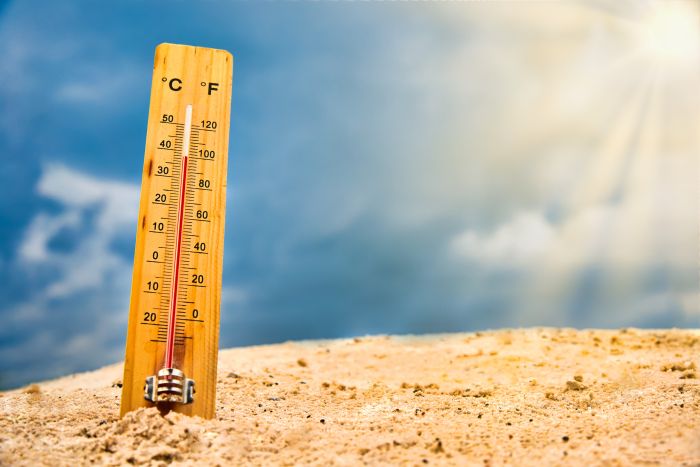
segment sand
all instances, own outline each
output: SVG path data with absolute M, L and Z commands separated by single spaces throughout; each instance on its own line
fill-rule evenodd
M 660 330 L 582 331 L 546 328 L 418 337 L 369 337 L 345 340 L 305 342 L 225 350 L 220 353 L 217 413 L 215 421 L 172 414 L 163 417 L 154 409 L 141 409 L 119 420 L 121 364 L 0 394 L 0 465 L 148 464 L 153 465 L 358 465 L 700 465 L 700 331 Z

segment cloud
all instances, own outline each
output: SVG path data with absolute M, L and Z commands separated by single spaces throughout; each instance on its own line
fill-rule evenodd
M 51 268 L 56 271 L 56 280 L 46 286 L 43 292 L 47 298 L 65 297 L 80 291 L 104 285 L 108 276 L 113 273 L 122 274 L 129 269 L 129 262 L 114 252 L 110 246 L 113 241 L 133 230 L 138 210 L 138 189 L 135 185 L 104 180 L 84 174 L 59 164 L 50 164 L 45 167 L 37 185 L 37 193 L 44 198 L 57 202 L 61 207 L 61 212 L 53 214 L 39 211 L 31 222 L 19 247 L 19 261 L 26 261 L 28 267 Z M 69 227 L 73 229 L 75 247 L 68 252 L 50 248 L 50 244 L 62 230 Z
M 697 259 L 687 253 L 697 248 L 695 236 L 684 234 L 685 229 L 697 232 L 697 223 L 686 215 L 682 220 L 683 229 L 666 229 L 663 235 L 654 234 L 656 213 L 649 211 L 646 198 L 627 194 L 627 198 L 615 204 L 593 205 L 553 222 L 539 211 L 523 211 L 489 230 L 467 229 L 452 237 L 446 247 L 447 252 L 465 268 L 497 272 L 514 272 L 506 280 L 496 279 L 501 289 L 515 291 L 511 319 L 512 323 L 525 326 L 538 325 L 564 325 L 610 327 L 629 326 L 664 327 L 670 324 L 696 326 L 700 321 L 700 309 L 697 291 Z M 679 213 L 674 208 L 663 214 L 677 219 Z
M 687 254 L 695 245 L 695 238 L 685 232 L 697 230 L 697 224 L 683 208 L 680 213 L 677 205 L 671 205 L 665 212 L 658 212 L 649 206 L 647 196 L 638 197 L 633 193 L 618 203 L 590 205 L 580 210 L 571 212 L 556 222 L 548 220 L 543 211 L 528 210 L 516 213 L 513 217 L 487 231 L 471 228 L 465 230 L 451 238 L 448 247 L 451 255 L 492 268 L 519 268 L 543 271 L 549 270 L 554 275 L 596 264 L 609 268 L 631 271 L 651 266 L 660 260 L 679 269 L 693 269 L 696 265 L 695 258 Z M 660 220 L 665 220 L 666 229 L 661 236 L 652 231 Z
M 31 222 L 27 229 L 23 240 L 19 247 L 19 259 L 31 263 L 45 263 L 51 260 L 51 254 L 48 250 L 48 244 L 53 237 L 62 229 L 68 227 L 75 227 L 79 225 L 80 221 L 79 213 L 75 211 L 69 211 L 56 215 L 49 215 L 45 213 L 38 213 Z
M 525 265 L 542 254 L 550 247 L 556 235 L 555 230 L 539 212 L 525 212 L 519 214 L 509 222 L 497 227 L 492 233 L 482 234 L 470 229 L 452 239 L 450 247 L 455 254 L 475 261 L 485 265 L 498 265 L 504 267 Z
M 36 184 L 36 193 L 44 202 L 44 208 L 35 213 L 24 233 L 11 264 L 19 283 L 31 283 L 26 294 L 19 294 L 20 300 L 6 302 L 2 314 L 5 325 L 0 332 L 0 355 L 3 361 L 3 384 L 11 384 L 41 375 L 45 377 L 104 364 L 121 356 L 128 312 L 129 289 L 131 278 L 131 258 L 115 250 L 114 244 L 126 238 L 133 238 L 138 208 L 138 186 L 131 184 L 97 177 L 60 164 L 46 164 Z M 46 356 L 49 351 L 52 356 L 50 369 L 46 367 Z

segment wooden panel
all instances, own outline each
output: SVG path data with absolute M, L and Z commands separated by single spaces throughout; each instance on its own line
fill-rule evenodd
M 210 418 L 215 415 L 215 392 L 218 350 L 220 300 L 224 236 L 227 164 L 233 57 L 224 50 L 161 43 L 156 49 L 152 85 L 136 242 L 122 394 L 121 415 L 140 407 L 153 406 L 144 396 L 144 384 L 147 377 L 154 375 L 171 360 L 171 366 L 182 371 L 195 382 L 194 400 L 191 404 L 159 403 L 159 409 Z M 173 344 L 169 358 L 167 349 L 169 337 Z

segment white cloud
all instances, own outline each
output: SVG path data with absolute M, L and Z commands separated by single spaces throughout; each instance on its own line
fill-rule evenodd
M 532 211 L 519 214 L 509 222 L 498 227 L 493 232 L 486 234 L 481 234 L 473 230 L 468 230 L 459 235 L 452 240 L 451 249 L 457 255 L 471 259 L 483 264 L 521 266 L 540 255 L 549 247 L 557 234 L 553 228 L 540 213 Z
M 106 232 L 113 228 L 120 228 L 126 225 L 133 226 L 138 213 L 138 203 L 139 187 L 133 184 L 106 180 L 84 174 L 59 164 L 54 164 L 46 166 L 37 186 L 37 192 L 43 196 L 57 201 L 68 207 L 85 209 L 101 202 L 103 208 L 99 218 L 99 227 Z
M 134 228 L 138 212 L 138 186 L 130 184 L 105 180 L 82 173 L 61 165 L 55 164 L 45 167 L 37 186 L 37 192 L 44 197 L 55 201 L 62 205 L 62 211 L 56 214 L 39 212 L 30 224 L 20 245 L 18 259 L 28 265 L 55 268 L 58 278 L 47 286 L 43 293 L 47 298 L 67 296 L 75 292 L 103 285 L 110 273 L 126 274 L 130 266 L 109 248 L 112 242 Z M 74 248 L 69 251 L 54 251 L 49 246 L 50 242 L 66 227 L 79 227 Z M 86 224 L 88 211 L 93 208 L 97 210 L 92 223 Z
M 114 340 L 125 329 L 132 260 L 119 255 L 112 244 L 134 234 L 138 205 L 138 186 L 96 177 L 59 164 L 44 166 L 35 190 L 39 195 L 56 203 L 59 209 L 36 213 L 26 229 L 13 261 L 13 269 L 34 286 L 32 292 L 25 300 L 9 306 L 5 315 L 5 327 L 0 330 L 0 341 L 8 335 L 23 335 L 21 344 L 0 348 L 0 357 L 15 363 L 10 379 L 20 381 L 35 378 L 41 368 L 43 377 L 96 366 L 121 358 L 122 343 Z M 48 349 L 53 349 L 54 359 L 51 368 L 46 368 L 41 362 Z M 74 294 L 86 291 L 92 292 L 72 301 Z
M 40 213 L 36 215 L 28 227 L 18 253 L 20 259 L 29 262 L 46 262 L 50 260 L 50 254 L 47 247 L 50 240 L 62 229 L 68 227 L 74 227 L 78 225 L 80 221 L 79 212 L 72 210 L 56 215 L 49 215 L 44 213 Z
M 491 267 L 504 269 L 529 268 L 554 277 L 564 271 L 572 271 L 592 264 L 619 270 L 642 271 L 660 261 L 679 270 L 694 270 L 697 258 L 687 253 L 695 250 L 697 226 L 695 219 L 687 216 L 672 223 L 669 219 L 680 217 L 672 205 L 665 211 L 658 211 L 645 197 L 630 195 L 625 201 L 615 205 L 595 204 L 574 212 L 560 222 L 552 223 L 539 211 L 524 211 L 516 214 L 509 220 L 497 226 L 489 232 L 481 232 L 475 229 L 468 229 L 454 237 L 449 244 L 449 250 L 453 255 Z M 666 229 L 659 233 L 659 225 L 665 225 Z

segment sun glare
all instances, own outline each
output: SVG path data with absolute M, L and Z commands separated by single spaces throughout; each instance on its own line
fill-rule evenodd
M 644 50 L 659 60 L 667 62 L 683 63 L 696 62 L 700 57 L 700 18 L 697 7 L 694 2 L 678 1 L 665 1 L 654 5 L 647 14 L 642 30 L 642 39 Z

